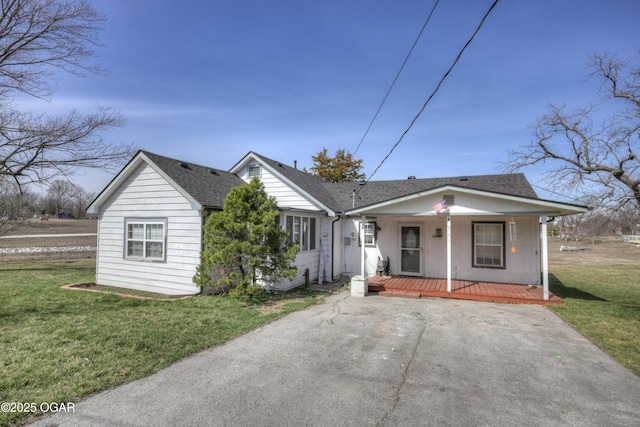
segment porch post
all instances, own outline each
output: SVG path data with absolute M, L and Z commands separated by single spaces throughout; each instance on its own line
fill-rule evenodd
M 365 246 L 365 235 L 364 237 L 365 229 L 365 225 L 366 217 L 362 215 L 359 233 L 359 238 L 361 245 L 361 272 L 360 274 L 363 279 L 366 277 L 365 266 L 366 265 L 365 260 L 366 255 Z
M 547 216 L 543 214 L 540 218 L 541 224 L 541 233 L 540 237 L 541 241 L 542 268 L 543 292 L 543 299 L 548 301 L 549 297 L 549 291 L 548 268 L 548 255 L 547 232 Z
M 452 270 L 451 261 L 451 217 L 448 213 L 447 218 L 447 292 L 451 294 L 451 268 Z

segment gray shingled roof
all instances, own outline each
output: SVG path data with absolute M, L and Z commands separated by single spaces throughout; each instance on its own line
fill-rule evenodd
M 356 182 L 342 183 L 327 182 L 313 175 L 255 153 L 251 153 L 334 212 L 344 212 L 353 208 L 353 190 L 358 189 L 355 204 L 356 208 L 367 206 L 425 191 L 432 190 L 449 185 L 507 195 L 511 195 L 534 199 L 539 198 L 523 174 L 480 175 L 476 176 L 376 181 L 372 181 L 363 186 Z M 232 188 L 244 184 L 243 180 L 237 176 L 228 172 L 177 160 L 145 151 L 141 151 L 181 187 L 205 207 L 222 207 L 225 197 Z
M 158 155 L 147 151 L 141 151 L 167 175 L 177 184 L 193 197 L 197 202 L 206 207 L 222 207 L 226 196 L 232 188 L 242 185 L 245 183 L 242 179 L 235 175 L 223 170 L 215 169 Z
M 257 157 L 277 171 L 289 180 L 294 183 L 325 206 L 335 212 L 342 212 L 343 210 L 341 205 L 337 203 L 329 189 L 325 188 L 325 181 L 311 174 L 295 168 L 265 157 L 254 152 L 251 153 Z
M 506 174 L 501 175 L 485 175 L 462 177 L 457 177 L 379 181 L 372 181 L 362 186 L 357 183 L 334 183 L 324 182 L 324 186 L 341 207 L 342 212 L 353 208 L 353 190 L 358 189 L 355 202 L 355 208 L 363 207 L 417 193 L 432 190 L 449 185 L 507 195 L 519 196 L 527 198 L 538 199 L 537 195 L 523 174 Z

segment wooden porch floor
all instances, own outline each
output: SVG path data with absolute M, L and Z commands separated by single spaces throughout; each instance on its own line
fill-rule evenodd
M 554 304 L 562 303 L 562 299 L 549 292 L 549 300 L 543 300 L 543 286 L 533 286 L 514 284 L 495 283 L 463 280 L 452 280 L 452 293 L 447 293 L 447 279 L 442 279 L 404 276 L 371 276 L 369 280 L 369 291 L 376 292 L 380 295 L 410 298 L 418 298 L 422 296 L 486 301 L 523 304 Z

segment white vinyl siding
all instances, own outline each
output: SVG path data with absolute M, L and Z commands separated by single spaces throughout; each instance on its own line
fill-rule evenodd
M 279 177 L 271 172 L 268 168 L 258 164 L 251 163 L 244 166 L 247 173 L 242 173 L 241 177 L 248 182 L 252 179 L 250 168 L 254 166 L 258 168 L 260 173 L 259 177 L 261 182 L 264 186 L 267 193 L 271 196 L 275 197 L 279 208 L 283 209 L 292 208 L 302 210 L 321 212 L 321 209 L 304 195 L 293 188 Z
M 308 219 L 308 237 L 309 249 L 297 253 L 295 265 L 298 269 L 297 275 L 290 281 L 286 281 L 283 283 L 263 284 L 268 288 L 286 291 L 305 283 L 305 271 L 309 269 L 309 280 L 313 282 L 318 280 L 320 269 L 321 267 L 324 272 L 323 276 L 325 281 L 330 281 L 332 272 L 331 257 L 331 251 L 332 251 L 330 238 L 331 232 L 331 222 L 330 218 L 313 217 L 306 217 L 299 215 L 285 215 L 283 222 L 285 229 L 293 229 L 294 218 L 299 218 L 299 221 L 295 221 L 301 225 L 300 231 L 304 230 L 304 218 Z M 303 245 L 301 239 L 299 244 Z
M 201 290 L 191 281 L 199 261 L 202 231 L 202 219 L 199 213 L 186 198 L 150 166 L 142 164 L 99 209 L 98 250 L 96 273 L 96 280 L 98 284 L 176 295 L 197 294 Z M 127 220 L 138 220 L 143 221 L 166 219 L 164 230 L 163 262 L 140 262 L 141 258 L 126 257 L 127 239 L 125 235 L 127 228 Z M 158 244 L 153 245 L 148 251 L 159 250 Z
M 289 243 L 299 244 L 299 251 L 301 252 L 316 249 L 316 236 L 317 222 L 315 217 L 286 215 L 285 229 L 289 234 Z

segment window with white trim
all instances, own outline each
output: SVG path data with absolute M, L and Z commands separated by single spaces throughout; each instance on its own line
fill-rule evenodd
M 505 226 L 504 222 L 473 222 L 473 267 L 498 268 L 505 268 L 505 253 L 504 234 Z
M 166 219 L 133 219 L 125 219 L 125 258 L 141 260 L 161 261 L 165 260 L 166 233 Z
M 376 222 L 364 222 L 364 236 L 365 246 L 370 247 L 374 247 L 376 244 L 378 227 Z M 362 222 L 360 222 L 358 226 L 358 247 L 362 246 L 362 237 L 361 239 L 362 233 L 361 234 L 362 227 Z
M 289 243 L 299 243 L 299 251 L 316 250 L 316 232 L 317 222 L 315 217 L 286 215 L 285 226 L 286 231 L 289 233 Z
M 377 226 L 376 222 L 365 222 L 364 229 L 364 238 L 365 246 L 375 246 L 376 242 Z

